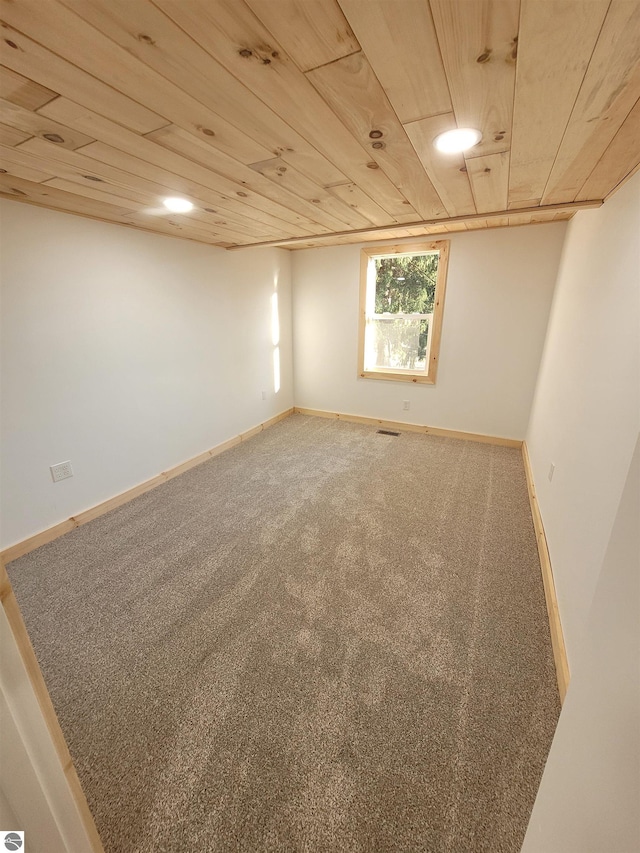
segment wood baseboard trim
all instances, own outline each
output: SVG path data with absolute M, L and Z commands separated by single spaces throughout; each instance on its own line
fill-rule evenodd
M 537 498 L 531 465 L 526 442 L 522 442 L 522 453 L 532 515 L 538 550 L 547 608 L 553 653 L 561 704 L 564 702 L 570 679 L 570 674 L 554 581 L 552 568 L 547 541 Z
M 296 413 L 363 424 L 380 426 L 399 431 L 409 431 L 418 433 L 510 447 L 520 449 L 523 441 L 514 439 L 433 427 L 425 425 L 406 423 L 360 416 L 299 407 L 295 407 L 294 412 Z
M 126 503 L 168 481 L 194 467 L 245 441 L 292 414 L 294 409 L 290 408 L 246 431 L 138 485 L 98 504 L 24 540 L 6 548 L 0 554 L 4 563 L 8 563 L 52 541 L 86 523 Z
M 32 645 L 5 568 L 4 560 L 0 557 L 0 599 L 33 690 L 46 726 L 50 736 L 72 799 L 78 811 L 79 816 L 90 843 L 90 853 L 104 853 L 104 849 L 71 757 Z

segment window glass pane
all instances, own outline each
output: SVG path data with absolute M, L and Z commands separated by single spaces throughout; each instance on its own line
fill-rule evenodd
M 387 317 L 368 318 L 365 331 L 365 369 L 370 370 L 377 368 L 416 370 L 424 370 L 428 356 L 428 335 L 432 317 L 399 318 L 391 316 Z
M 439 255 L 435 253 L 419 255 L 407 255 L 375 258 L 376 282 L 375 280 L 375 314 L 390 313 L 417 313 L 424 314 L 433 312 Z

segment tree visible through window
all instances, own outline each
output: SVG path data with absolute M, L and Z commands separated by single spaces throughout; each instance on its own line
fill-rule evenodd
M 364 248 L 362 263 L 360 353 L 360 375 L 367 378 L 401 379 L 417 382 L 435 383 L 448 253 L 448 240 L 408 247 L 394 247 L 383 252 Z

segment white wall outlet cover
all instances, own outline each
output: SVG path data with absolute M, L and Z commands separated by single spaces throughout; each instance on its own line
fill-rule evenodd
M 548 476 L 549 481 L 552 481 L 554 474 L 555 468 L 555 464 L 551 462 L 550 466 Z
M 406 400 L 404 400 L 402 406 L 403 410 L 410 410 L 410 401 Z
M 73 476 L 73 469 L 70 461 L 67 461 L 50 466 L 53 483 Z

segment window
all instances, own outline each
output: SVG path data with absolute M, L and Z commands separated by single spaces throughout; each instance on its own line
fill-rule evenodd
M 361 257 L 360 322 L 359 345 L 359 373 L 360 377 L 435 384 L 436 378 L 444 301 L 449 247 L 449 241 L 439 241 L 431 243 L 363 249 Z

